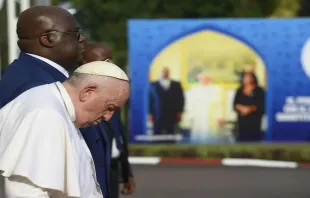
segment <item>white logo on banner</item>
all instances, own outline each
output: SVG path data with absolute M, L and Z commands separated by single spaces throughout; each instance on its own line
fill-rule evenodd
M 276 121 L 279 122 L 301 122 L 310 121 L 310 97 L 302 96 L 294 97 L 290 96 L 286 98 L 286 99 L 282 112 L 278 112 L 276 115 Z
M 309 38 L 304 45 L 301 51 L 301 64 L 304 71 L 309 78 L 310 78 L 310 38 Z

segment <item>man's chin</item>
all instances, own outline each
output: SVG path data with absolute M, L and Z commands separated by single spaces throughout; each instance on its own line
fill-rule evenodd
M 92 125 L 90 124 L 86 123 L 88 124 L 84 124 L 82 125 L 76 127 L 78 128 L 86 128 Z
M 96 121 L 94 122 L 85 124 L 79 127 L 80 128 L 86 128 L 92 126 L 98 125 L 100 122 Z
M 98 125 L 99 124 L 101 120 L 97 120 L 95 121 L 90 125 Z

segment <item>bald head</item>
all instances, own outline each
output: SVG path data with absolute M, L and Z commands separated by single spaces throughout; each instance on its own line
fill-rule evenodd
M 112 63 L 104 61 L 96 61 L 83 65 L 74 71 L 70 78 L 63 83 L 69 94 L 73 102 L 76 109 L 77 119 L 81 126 L 87 126 L 93 123 L 97 123 L 99 119 L 109 120 L 115 111 L 124 105 L 128 99 L 129 95 L 129 83 L 128 78 L 124 71 Z
M 49 30 L 57 29 L 70 28 L 70 25 L 73 31 L 75 27 L 75 20 L 73 16 L 66 10 L 56 6 L 38 6 L 36 7 L 32 7 L 28 9 L 21 13 L 18 19 L 17 26 L 17 34 L 19 39 L 37 37 Z
M 165 67 L 162 72 L 162 76 L 163 78 L 168 79 L 169 77 L 169 68 L 167 67 Z
M 108 61 L 106 60 L 112 61 L 112 52 L 110 48 L 104 43 L 88 43 L 86 44 L 85 45 L 85 49 L 83 57 L 83 62 L 84 64 L 95 61 Z
M 84 47 L 83 42 L 85 37 L 81 36 L 80 30 L 73 15 L 64 9 L 54 6 L 39 6 L 35 7 L 32 7 L 22 12 L 18 19 L 17 25 L 18 45 L 21 51 L 41 56 L 49 59 L 59 64 L 65 68 L 71 68 L 79 59 L 81 60 Z

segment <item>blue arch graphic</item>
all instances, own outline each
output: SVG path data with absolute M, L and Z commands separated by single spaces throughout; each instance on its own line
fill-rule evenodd
M 265 72 L 267 73 L 267 69 L 268 67 L 265 61 L 264 60 L 263 56 L 257 48 L 250 42 L 246 39 L 238 35 L 226 30 L 214 25 L 207 24 L 205 25 L 199 26 L 188 31 L 182 32 L 182 33 L 172 37 L 166 42 L 157 48 L 153 54 L 150 64 L 151 64 L 156 57 L 165 49 L 175 42 L 179 40 L 187 37 L 196 33 L 198 33 L 204 31 L 213 31 L 233 38 L 239 41 L 240 41 L 248 47 L 250 48 L 260 57 L 264 64 L 265 68 Z M 266 92 L 266 96 L 265 101 L 266 101 L 265 110 L 266 114 L 269 114 L 270 108 L 272 104 L 268 98 L 269 97 L 267 93 Z M 147 115 L 147 111 L 148 107 L 146 106 L 145 107 L 145 115 Z M 150 71 L 150 66 L 148 69 L 148 74 Z M 268 79 L 268 74 L 267 77 Z M 147 105 L 148 103 L 145 104 Z M 269 134 L 271 133 L 266 133 Z
M 304 19 L 228 19 L 210 19 L 146 20 L 135 19 L 128 21 L 129 29 L 128 33 L 129 39 L 130 66 L 130 73 L 132 80 L 131 89 L 130 108 L 130 137 L 133 142 L 136 142 L 134 136 L 145 134 L 146 124 L 148 80 L 150 64 L 161 51 L 172 43 L 179 39 L 201 31 L 214 31 L 233 38 L 242 42 L 254 51 L 265 63 L 268 82 L 268 91 L 266 95 L 266 107 L 268 118 L 268 130 L 267 134 L 270 140 L 284 141 L 303 140 L 310 137 L 309 129 L 309 123 L 304 122 L 298 123 L 280 123 L 274 118 L 275 113 L 282 111 L 286 96 L 297 96 L 301 95 L 308 96 L 309 92 L 310 81 L 305 75 L 300 64 L 300 50 L 306 40 L 309 36 L 309 31 L 310 27 L 309 18 Z M 292 133 L 292 128 L 298 128 L 299 133 Z

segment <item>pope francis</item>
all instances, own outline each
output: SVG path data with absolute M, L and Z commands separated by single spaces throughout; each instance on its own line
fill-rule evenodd
M 109 62 L 97 61 L 80 66 L 64 83 L 58 82 L 33 88 L 25 92 L 2 108 L 0 112 L 0 171 L 4 192 L 3 198 L 14 198 L 101 198 L 102 194 L 96 179 L 95 168 L 91 154 L 78 129 L 97 123 L 102 119 L 109 120 L 115 111 L 126 103 L 129 96 L 129 83 L 127 75 L 117 66 Z

